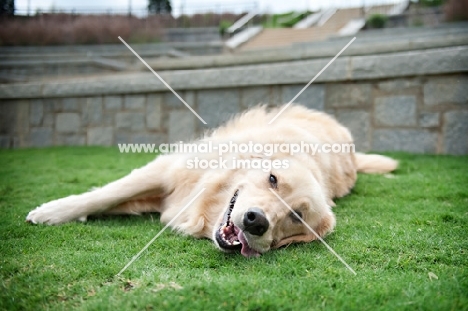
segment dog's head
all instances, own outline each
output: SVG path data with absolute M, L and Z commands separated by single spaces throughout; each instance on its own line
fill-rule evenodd
M 317 239 L 316 233 L 322 237 L 335 227 L 335 217 L 327 203 L 326 195 L 312 172 L 298 161 L 289 159 L 289 167 L 285 169 L 279 169 L 266 172 L 259 170 L 242 170 L 234 182 L 232 197 L 226 204 L 226 208 L 219 217 L 218 224 L 214 229 L 214 241 L 221 250 L 228 251 L 240 250 L 245 257 L 257 256 L 271 249 L 296 242 L 307 242 Z

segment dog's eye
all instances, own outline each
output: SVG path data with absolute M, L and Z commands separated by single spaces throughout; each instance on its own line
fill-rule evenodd
M 297 216 L 296 216 L 292 211 L 289 216 L 290 216 L 294 223 L 295 222 L 300 223 L 301 221 L 299 218 L 303 219 L 301 218 L 303 218 L 302 212 L 298 211 L 295 211 L 295 212 L 297 215 Z M 299 217 L 300 218 L 296 217 L 299 216 Z
M 274 188 L 277 188 L 277 179 L 275 175 L 271 174 L 269 176 L 269 181 L 270 185 Z

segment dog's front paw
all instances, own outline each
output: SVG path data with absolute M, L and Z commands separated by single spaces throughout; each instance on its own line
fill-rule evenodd
M 28 222 L 36 224 L 46 224 L 53 225 L 62 224 L 71 221 L 75 220 L 86 221 L 86 215 L 80 215 L 76 213 L 77 209 L 76 206 L 73 206 L 73 196 L 66 198 L 52 201 L 45 203 L 33 210 L 27 215 L 26 220 Z

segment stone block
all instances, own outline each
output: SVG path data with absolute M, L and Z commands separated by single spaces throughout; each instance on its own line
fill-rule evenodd
M 468 104 L 468 77 L 460 76 L 458 77 L 454 77 L 432 78 L 425 84 L 423 89 L 424 99 L 424 105 L 431 106 L 443 104 Z
M 31 126 L 39 126 L 42 124 L 44 116 L 44 104 L 42 100 L 38 99 L 34 100 L 30 100 L 30 119 L 29 121 Z
M 57 112 L 63 112 L 63 108 L 62 99 L 57 98 L 52 101 L 51 102 L 52 107 L 52 111 Z
M 419 116 L 419 125 L 424 128 L 437 127 L 440 125 L 440 113 L 428 112 L 421 112 Z
M 468 154 L 468 111 L 450 111 L 445 113 L 443 117 L 444 118 L 442 134 L 443 138 L 443 153 L 451 154 L 456 155 L 464 155 Z
M 52 146 L 53 144 L 53 132 L 52 128 L 46 127 L 41 127 L 37 128 L 31 128 L 29 136 L 30 144 L 28 144 L 32 147 L 45 147 Z
M 0 134 L 13 134 L 14 129 L 15 125 L 16 115 L 16 108 L 17 108 L 14 101 L 6 101 L 2 100 L 1 102 L 0 100 Z
M 56 136 L 56 143 L 57 145 L 68 146 L 84 146 L 86 141 L 86 137 L 84 135 L 72 134 L 64 135 L 66 134 L 60 134 Z
M 62 110 L 62 106 L 61 99 L 53 98 L 45 98 L 43 99 L 44 111 L 45 113 L 50 112 L 50 113 L 59 112 Z
M 144 95 L 127 95 L 126 97 L 125 95 L 124 105 L 125 109 L 130 110 L 137 110 L 142 111 L 145 109 L 145 105 L 146 99 Z
M 149 105 L 156 104 L 162 105 L 163 99 L 163 95 L 160 93 L 155 93 L 153 94 L 149 94 L 147 95 L 146 106 L 148 107 Z M 192 93 L 194 92 L 189 92 Z
M 136 131 L 141 130 L 145 128 L 145 117 L 144 113 L 136 112 L 118 112 L 115 117 L 115 122 L 116 128 L 121 129 L 128 129 L 134 131 Z
M 199 91 L 197 95 L 198 109 L 197 113 L 207 122 L 207 127 L 216 127 L 228 120 L 233 116 L 240 111 L 240 95 L 238 89 L 225 89 L 221 90 L 205 90 Z
M 83 125 L 88 126 L 88 125 L 95 126 L 100 125 L 104 125 L 104 117 L 103 111 L 102 98 L 100 97 L 89 97 L 91 98 L 87 98 L 87 102 L 85 107 L 83 110 Z
M 29 100 L 20 100 L 15 102 L 16 109 L 15 122 L 16 123 L 14 129 L 18 135 L 19 141 L 21 147 L 25 147 L 27 145 L 26 138 L 29 131 L 30 110 L 30 106 Z
M 282 86 L 278 85 L 272 85 L 270 88 L 270 101 L 269 105 L 272 106 L 277 106 L 285 104 L 282 100 Z
M 0 148 L 3 149 L 7 149 L 12 147 L 12 142 L 13 144 L 11 137 L 8 135 L 0 135 Z
M 146 111 L 146 125 L 148 129 L 154 130 L 158 130 L 161 128 L 162 108 L 161 102 L 156 101 L 152 101 L 152 102 L 148 101 Z M 150 98 L 149 96 L 148 99 Z
M 119 111 L 122 109 L 123 105 L 123 100 L 121 96 L 105 96 L 104 99 L 104 108 L 109 111 Z
M 375 129 L 373 135 L 372 150 L 379 151 L 400 151 L 416 153 L 436 153 L 437 139 L 437 134 L 423 129 Z
M 85 100 L 82 98 L 78 98 L 75 97 L 71 98 L 66 98 L 62 99 L 62 111 L 67 112 L 75 112 L 80 111 L 81 106 L 85 103 Z
M 183 99 L 184 99 L 187 104 L 188 104 L 193 108 L 195 108 L 195 102 L 196 92 L 194 91 L 185 91 Z
M 413 126 L 417 125 L 416 114 L 417 107 L 416 100 L 416 96 L 408 96 L 399 96 L 379 97 L 375 98 L 375 110 L 374 117 L 377 125 L 390 126 Z
M 26 147 L 20 143 L 20 140 L 18 136 L 12 136 L 11 138 L 12 148 L 17 149 L 15 148 Z
M 87 145 L 112 146 L 113 142 L 113 132 L 114 132 L 112 127 L 95 127 L 93 128 L 89 128 L 87 132 Z
M 310 108 L 322 111 L 324 110 L 325 102 L 325 89 L 324 85 L 316 85 L 312 84 L 303 91 L 293 102 Z M 298 95 L 305 86 L 306 85 L 291 85 L 287 86 L 283 86 L 282 93 L 282 102 L 286 104 L 290 102 L 294 97 Z
M 166 107 L 173 108 L 186 108 L 185 104 L 174 94 L 171 92 L 166 92 L 162 94 L 162 99 L 163 103 Z M 194 96 L 193 92 L 190 92 L 190 95 L 186 96 L 186 92 L 178 91 L 175 92 L 193 109 L 194 109 Z
M 368 151 L 370 148 L 369 138 L 370 138 L 369 132 L 370 128 L 370 113 L 364 110 L 341 110 L 341 109 L 337 111 L 337 120 L 351 131 L 356 149 L 356 151 Z
M 244 88 L 241 90 L 242 94 L 242 107 L 244 108 L 248 108 L 256 106 L 260 104 L 269 104 L 271 103 L 270 96 L 270 88 L 267 86 L 257 86 L 259 87 L 254 87 Z
M 144 132 L 142 133 L 134 133 L 132 136 L 132 143 L 139 144 L 153 144 L 156 146 L 154 147 L 159 147 L 160 144 L 165 143 L 166 143 L 166 135 L 159 133 L 148 133 Z
M 43 126 L 52 126 L 53 128 L 54 124 L 55 117 L 54 113 L 50 112 L 46 112 L 44 115 L 42 123 Z
M 129 143 L 133 143 L 132 139 L 132 135 L 127 131 L 116 131 L 115 134 L 115 142 L 116 144 Z
M 330 84 L 326 85 L 325 104 L 326 108 L 341 107 L 346 107 L 369 106 L 371 103 L 372 89 L 372 85 L 368 83 L 358 83 L 353 84 Z
M 180 141 L 186 142 L 194 138 L 195 138 L 196 124 L 198 122 L 200 122 L 196 116 L 192 112 L 188 110 L 174 110 L 169 112 L 168 137 L 168 143 L 172 143 Z M 212 125 L 209 121 L 205 119 L 206 122 L 208 122 L 208 125 Z
M 55 128 L 58 133 L 77 133 L 79 132 L 81 128 L 81 124 L 80 115 L 77 113 L 57 113 L 56 116 Z
M 421 84 L 418 80 L 414 79 L 391 79 L 391 80 L 380 82 L 378 85 L 379 89 L 386 92 L 390 92 L 394 93 L 403 90 L 411 88 L 417 87 Z

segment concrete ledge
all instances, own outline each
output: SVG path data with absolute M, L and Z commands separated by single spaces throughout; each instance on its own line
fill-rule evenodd
M 453 36 L 463 36 L 467 37 L 466 30 L 468 26 L 468 23 L 458 24 L 444 27 L 440 26 L 436 27 L 424 27 L 420 29 L 418 28 L 404 31 L 400 28 L 378 29 L 380 30 L 372 29 L 359 32 L 356 36 L 360 42 L 372 42 L 377 45 L 381 42 L 395 41 L 410 40 L 410 39 L 417 40 L 428 40 L 436 38 L 449 38 Z M 355 35 L 348 36 L 348 37 L 340 35 L 336 35 L 329 37 L 328 42 L 335 42 L 339 41 L 344 43 L 350 40 Z M 315 43 L 299 43 L 297 45 L 312 45 Z
M 149 62 L 150 66 L 156 70 L 198 69 L 205 68 L 222 67 L 281 62 L 323 58 L 327 57 L 332 58 L 349 40 L 347 42 L 335 41 L 316 43 L 314 45 L 300 46 L 292 48 L 271 50 L 254 53 L 246 53 L 230 55 L 188 57 L 184 59 L 155 61 Z M 439 48 L 455 46 L 468 45 L 468 36 L 464 34 L 449 37 L 445 36 L 434 38 L 423 39 L 417 38 L 388 42 L 359 42 L 359 38 L 342 54 L 351 56 L 401 52 L 415 50 Z M 140 65 L 140 70 L 146 70 L 146 66 Z
M 97 56 L 104 57 L 127 57 L 133 55 L 124 44 L 109 44 L 107 45 L 88 45 L 66 46 L 56 46 L 52 47 L 48 46 L 18 47 L 0 47 L 0 58 L 2 61 L 9 60 L 21 60 L 25 59 L 30 60 L 38 59 L 39 60 L 44 59 L 57 60 L 58 58 L 67 59 L 81 57 Z M 223 48 L 223 43 L 220 39 L 219 41 L 201 42 L 182 42 L 164 43 L 142 44 L 130 44 L 135 51 L 144 57 L 167 55 L 172 49 L 189 52 L 194 52 L 195 55 L 204 53 L 195 53 L 198 51 L 217 51 L 219 54 Z
M 199 27 L 195 28 L 166 28 L 162 30 L 163 36 L 163 40 L 169 42 L 202 42 L 219 41 L 221 40 L 218 27 Z
M 463 73 L 468 71 L 468 46 L 365 56 L 351 56 L 338 58 L 322 75 L 317 78 L 316 83 L 325 82 L 339 82 L 393 78 L 424 75 Z M 196 70 L 180 70 L 159 72 L 160 76 L 176 90 L 191 90 L 229 88 L 244 86 L 279 85 L 287 84 L 308 83 L 328 62 L 330 58 L 294 62 Z M 65 97 L 82 97 L 86 96 L 159 92 L 166 91 L 166 87 L 151 73 L 127 73 L 99 77 L 18 84 L 0 85 L 0 99 L 9 99 Z
M 14 60 L 0 61 L 0 69 L 17 68 L 35 68 L 41 66 L 83 66 L 96 65 L 105 68 L 120 71 L 125 70 L 127 66 L 125 63 L 116 60 L 101 58 L 103 57 L 94 57 L 92 58 L 64 59 L 52 60 L 37 59 L 27 60 Z
M 334 44 L 338 44 L 334 47 L 343 46 L 350 41 L 352 37 L 356 36 L 357 40 L 355 43 L 371 42 L 374 46 L 379 46 L 382 44 L 389 43 L 389 41 L 398 42 L 406 40 L 421 41 L 425 41 L 438 38 L 441 39 L 447 39 L 453 36 L 461 36 L 468 37 L 466 30 L 468 26 L 468 23 L 457 23 L 453 24 L 444 24 L 434 27 L 409 28 L 396 28 L 373 30 L 368 30 L 362 31 L 355 35 L 351 36 L 347 36 L 333 35 L 328 37 L 326 41 L 319 41 L 295 43 L 290 47 L 277 48 L 276 50 L 290 50 L 297 49 L 298 47 L 314 49 L 326 46 L 330 47 Z M 242 54 L 249 54 L 272 50 L 270 49 L 258 49 L 252 50 L 242 51 Z

